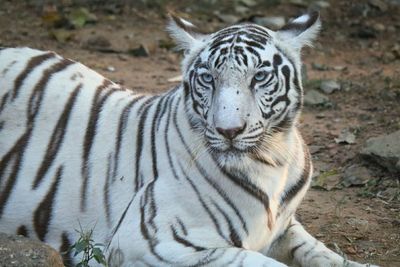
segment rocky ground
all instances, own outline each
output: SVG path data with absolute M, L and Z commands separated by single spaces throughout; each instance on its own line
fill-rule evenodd
M 175 86 L 174 77 L 179 75 L 180 54 L 173 51 L 173 45 L 164 30 L 167 10 L 172 10 L 198 24 L 203 31 L 211 31 L 233 23 L 245 21 L 253 21 L 273 28 L 280 27 L 285 21 L 311 8 L 320 10 L 323 24 L 321 35 L 314 48 L 304 50 L 305 107 L 301 122 L 301 129 L 312 153 L 315 169 L 313 185 L 298 213 L 301 220 L 309 231 L 334 249 L 346 254 L 352 259 L 371 262 L 388 267 L 400 266 L 400 141 L 400 4 L 397 0 L 321 1 L 290 0 L 286 1 L 237 0 L 233 1 L 152 1 L 119 1 L 125 5 L 109 1 L 92 1 L 96 4 L 82 6 L 66 0 L 57 5 L 43 4 L 44 1 L 2 1 L 0 3 L 0 46 L 29 46 L 42 49 L 54 50 L 64 56 L 80 61 L 115 81 L 133 89 L 151 92 L 159 92 Z
M 35 266 L 48 267 L 60 267 L 64 266 L 60 254 L 54 249 L 38 241 L 31 240 L 27 238 L 20 236 L 13 236 L 0 233 L 0 266 L 5 267 L 31 267 Z

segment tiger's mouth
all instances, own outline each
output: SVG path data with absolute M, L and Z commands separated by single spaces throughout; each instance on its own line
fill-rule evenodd
M 246 146 L 240 145 L 240 141 L 237 142 L 231 141 L 227 142 L 223 145 L 224 146 L 220 145 L 216 146 L 211 144 L 208 144 L 208 149 L 214 157 L 218 158 L 220 161 L 225 162 L 230 162 L 239 160 L 247 156 L 249 156 L 255 148 L 256 144 L 248 145 Z
M 224 151 L 218 150 L 214 150 L 212 151 L 213 157 L 217 160 L 219 164 L 224 166 L 229 165 L 240 163 L 246 156 L 248 153 L 244 151 L 239 150 L 235 148 L 230 148 Z

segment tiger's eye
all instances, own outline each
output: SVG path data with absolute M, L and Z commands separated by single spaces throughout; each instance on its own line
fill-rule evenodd
M 213 80 L 213 76 L 211 74 L 207 73 L 203 73 L 201 76 L 202 80 L 207 83 L 211 83 Z
M 267 77 L 267 73 L 264 71 L 261 71 L 257 72 L 254 76 L 254 80 L 258 81 L 262 81 Z

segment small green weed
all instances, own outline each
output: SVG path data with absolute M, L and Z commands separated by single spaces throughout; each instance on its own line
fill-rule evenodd
M 98 263 L 103 265 L 107 267 L 107 264 L 103 250 L 104 245 L 99 243 L 94 243 L 94 240 L 92 238 L 94 228 L 87 231 L 83 230 L 80 224 L 80 230 L 76 230 L 80 236 L 78 240 L 71 246 L 68 252 L 73 252 L 73 257 L 77 257 L 78 255 L 82 254 L 80 262 L 75 267 L 90 267 L 89 263 L 93 259 Z

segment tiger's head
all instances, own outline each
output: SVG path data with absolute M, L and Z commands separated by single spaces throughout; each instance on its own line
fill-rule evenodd
M 225 161 L 245 155 L 258 154 L 263 149 L 268 149 L 268 141 L 277 134 L 287 132 L 295 125 L 303 102 L 303 92 L 301 80 L 301 68 L 300 53 L 303 46 L 310 45 L 320 28 L 319 14 L 315 12 L 298 17 L 276 32 L 254 24 L 241 24 L 228 27 L 211 34 L 200 33 L 194 25 L 187 21 L 173 16 L 168 29 L 180 48 L 186 52 L 182 62 L 184 97 L 186 105 L 186 109 L 193 127 L 203 133 L 208 147 L 213 154 L 218 156 L 221 161 Z

